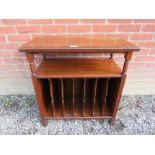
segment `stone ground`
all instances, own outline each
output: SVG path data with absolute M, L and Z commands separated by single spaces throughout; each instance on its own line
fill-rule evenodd
M 38 108 L 35 103 L 35 99 L 34 96 L 25 96 L 21 95 L 17 96 L 7 96 L 0 96 L 0 134 L 9 135 L 25 135 L 29 134 L 42 135 L 76 135 L 101 135 L 99 134 L 110 135 L 120 134 L 123 135 L 155 135 L 155 95 L 137 96 L 123 96 L 121 100 L 121 105 L 118 112 L 117 117 L 116 125 L 112 128 L 110 126 L 108 120 L 84 120 L 86 121 L 78 120 L 53 120 L 49 121 L 48 127 L 44 127 L 40 124 Z

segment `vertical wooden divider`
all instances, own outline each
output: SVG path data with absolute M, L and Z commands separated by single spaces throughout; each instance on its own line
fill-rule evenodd
M 54 118 L 55 116 L 55 102 L 54 91 L 54 87 L 52 79 L 48 79 L 50 85 L 50 89 L 51 101 L 53 113 Z
M 93 94 L 93 106 L 92 111 L 92 115 L 93 117 L 95 113 L 96 101 L 97 88 L 98 78 L 95 79 L 95 80 Z
M 73 93 L 73 101 L 72 99 L 73 104 L 72 107 L 73 105 L 72 109 L 73 107 L 72 112 L 72 116 L 74 116 L 74 110 L 75 98 L 75 79 L 73 77 L 73 91 L 72 89 Z
M 108 89 L 110 77 L 109 79 L 108 77 L 105 83 L 105 88 L 103 89 L 105 89 L 103 102 L 102 105 L 102 117 L 104 114 L 104 110 L 107 100 Z
M 110 53 L 110 59 L 114 58 L 113 57 L 113 53 Z
M 65 112 L 65 107 L 64 94 L 64 83 L 62 78 L 60 79 L 61 83 L 61 96 L 62 110 L 62 114 L 64 118 Z
M 83 107 L 82 112 L 83 110 L 82 114 L 84 117 L 84 112 L 86 101 L 86 80 L 88 79 L 84 78 L 83 87 Z

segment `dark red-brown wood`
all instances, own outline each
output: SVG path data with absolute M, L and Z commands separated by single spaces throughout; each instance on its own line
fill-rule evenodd
M 83 77 L 89 78 L 90 77 L 121 77 L 121 72 L 122 72 L 118 65 L 111 59 L 81 59 L 77 58 L 79 59 L 52 59 L 45 59 L 40 65 L 36 71 L 36 77 L 39 78 L 61 78 L 61 77 L 65 78 L 69 77 L 73 78 L 74 77 L 78 78 Z
M 48 52 L 53 53 L 62 53 L 62 51 L 63 49 L 63 53 L 71 53 L 69 52 L 78 53 L 89 53 L 94 52 L 92 53 L 115 52 L 122 53 L 130 51 L 138 51 L 139 49 L 138 47 L 131 43 L 121 38 L 115 37 L 96 36 L 92 35 L 81 35 L 83 36 L 77 35 L 68 35 L 62 36 L 64 35 L 60 36 L 43 36 L 37 37 L 25 44 L 21 47 L 19 49 L 20 52 L 30 52 L 37 53 L 39 52 L 44 53 Z
M 55 118 L 55 94 L 54 93 L 55 89 L 54 91 L 53 80 L 51 79 L 49 79 L 50 88 L 51 100 L 52 107 L 53 111 L 53 115 Z
M 125 40 L 120 38 L 116 38 L 99 36 L 87 35 L 82 36 L 45 36 L 37 37 L 33 39 L 19 48 L 19 52 L 26 52 L 27 58 L 29 62 L 32 74 L 32 78 L 37 100 L 39 107 L 41 119 L 43 125 L 47 125 L 47 119 L 84 119 L 95 118 L 102 119 L 107 118 L 111 119 L 111 124 L 114 124 L 118 108 L 126 77 L 127 70 L 129 61 L 130 61 L 133 52 L 140 50 L 135 45 Z M 109 53 L 111 57 L 98 59 L 92 58 L 80 58 L 80 57 L 72 59 L 59 58 L 55 59 L 53 58 L 49 58 L 45 55 L 49 53 L 65 54 L 72 53 L 85 53 L 89 54 L 102 53 Z M 121 68 L 115 63 L 114 59 L 115 53 L 119 53 L 123 55 L 125 61 L 123 67 Z M 37 69 L 35 66 L 34 61 L 34 54 L 38 53 L 43 54 L 43 60 Z

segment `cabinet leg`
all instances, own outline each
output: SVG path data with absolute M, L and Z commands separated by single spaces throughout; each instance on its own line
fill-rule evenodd
M 41 121 L 42 126 L 46 127 L 48 124 L 48 120 L 42 118 Z
M 115 118 L 112 118 L 110 123 L 111 127 L 114 127 L 116 121 Z

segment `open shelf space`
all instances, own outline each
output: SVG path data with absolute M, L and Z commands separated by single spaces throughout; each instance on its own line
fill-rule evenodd
M 77 59 L 44 59 L 38 68 L 35 73 L 37 78 L 79 78 L 91 78 L 96 77 L 100 78 L 105 77 L 121 77 L 121 70 L 117 64 L 111 59 L 81 59 L 75 58 Z
M 46 109 L 46 118 L 101 118 L 111 118 L 112 116 L 114 104 L 116 99 L 121 78 L 58 78 L 52 78 L 48 79 L 39 79 L 41 86 L 41 91 L 45 105 Z

